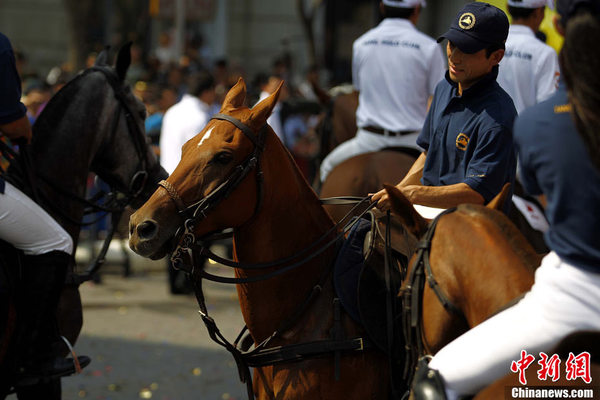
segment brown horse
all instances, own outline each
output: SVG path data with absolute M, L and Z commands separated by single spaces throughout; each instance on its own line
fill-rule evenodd
M 399 182 L 408 172 L 416 159 L 415 155 L 392 149 L 385 149 L 377 152 L 364 153 L 346 160 L 334 168 L 323 183 L 320 189 L 320 197 L 325 198 L 343 196 L 353 196 L 362 197 L 380 190 L 386 182 Z M 326 210 L 335 221 L 340 221 L 353 206 L 347 205 L 325 205 Z M 367 206 L 356 208 L 355 214 L 361 213 Z
M 535 270 L 541 260 L 524 237 L 503 213 L 488 207 L 464 204 L 457 207 L 456 211 L 442 216 L 439 220 L 431 242 L 429 260 L 432 272 L 442 292 L 457 309 L 456 313 L 448 312 L 430 285 L 425 285 L 422 295 L 422 338 L 425 354 L 434 354 L 457 336 L 482 322 L 530 289 L 533 283 Z M 412 234 L 420 238 L 427 231 L 428 223 L 414 209 L 410 203 L 396 187 L 385 185 L 392 201 L 392 209 Z M 412 257 L 408 274 L 409 276 L 416 256 Z M 500 207 L 502 202 L 493 201 L 493 206 Z M 407 280 L 401 290 L 407 290 Z
M 256 167 L 207 211 L 200 212 L 203 218 L 196 225 L 193 233 L 197 237 L 226 228 L 233 228 L 235 259 L 241 263 L 264 263 L 282 259 L 298 253 L 321 237 L 328 240 L 334 237 L 333 222 L 281 143 L 265 122 L 278 98 L 278 91 L 251 109 L 243 106 L 246 91 L 244 82 L 240 80 L 227 95 L 220 113 L 230 120 L 212 120 L 203 131 L 184 145 L 181 162 L 167 181 L 130 219 L 130 247 L 142 256 L 160 258 L 170 251 L 176 233 L 184 221 L 177 209 L 204 199 L 208 201 L 216 197 L 223 184 L 256 153 Z M 280 346 L 328 339 L 335 324 L 333 301 L 334 291 L 330 275 L 323 281 L 322 276 L 335 257 L 335 249 L 329 248 L 318 257 L 302 263 L 299 268 L 270 279 L 238 284 L 238 295 L 243 316 L 255 344 L 261 343 L 276 331 L 282 322 L 289 319 L 303 302 L 307 305 L 290 326 L 274 338 L 268 346 Z M 305 358 L 296 362 L 286 362 L 254 368 L 253 389 L 258 399 L 388 399 L 387 361 L 384 354 L 372 349 L 362 351 L 343 352 L 339 359 L 341 379 L 335 380 L 336 358 L 329 353 L 317 358 Z M 343 312 L 339 319 L 346 338 L 360 336 L 364 332 Z M 236 269 L 236 278 L 259 278 L 265 271 Z M 307 303 L 307 295 L 315 289 L 321 293 Z M 230 121 L 232 117 L 243 124 L 239 129 Z M 272 266 L 267 272 L 277 272 L 277 268 Z M 264 155 L 255 152 L 264 147 Z
M 504 199 L 497 198 L 486 207 L 478 205 L 461 205 L 453 212 L 440 216 L 429 245 L 429 263 L 433 280 L 423 285 L 422 292 L 416 292 L 421 300 L 417 326 L 412 326 L 412 342 L 408 344 L 414 352 L 412 356 L 413 368 L 417 358 L 427 354 L 434 354 L 451 341 L 509 305 L 530 289 L 534 280 L 534 271 L 542 260 L 528 242 L 504 214 L 500 212 Z M 422 238 L 430 227 L 429 222 L 422 218 L 397 188 L 386 184 L 386 189 L 390 195 L 393 211 L 403 222 L 408 231 L 417 238 Z M 417 254 L 412 257 L 406 279 L 402 286 L 401 292 L 406 300 L 412 291 L 419 290 L 411 279 Z M 412 313 L 414 301 L 405 301 L 404 307 L 410 304 Z M 433 287 L 439 288 L 437 294 Z M 507 193 L 506 186 L 502 193 Z M 441 298 L 445 298 L 446 306 Z

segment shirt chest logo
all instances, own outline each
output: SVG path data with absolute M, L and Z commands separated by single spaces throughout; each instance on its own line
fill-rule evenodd
M 470 13 L 465 13 L 460 16 L 458 24 L 461 29 L 465 30 L 469 30 L 473 28 L 475 24 L 476 20 L 474 14 Z
M 466 150 L 470 139 L 467 135 L 463 133 L 459 133 L 456 138 L 456 146 L 458 150 L 464 151 Z

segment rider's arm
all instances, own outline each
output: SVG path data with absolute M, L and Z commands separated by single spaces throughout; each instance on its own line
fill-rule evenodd
M 30 143 L 32 134 L 31 127 L 27 115 L 25 115 L 16 120 L 5 124 L 0 124 L 0 132 L 4 135 L 11 139 L 25 138 Z
M 465 183 L 460 183 L 443 186 L 435 186 L 413 185 L 405 186 L 400 188 L 403 193 L 411 203 L 418 204 L 430 207 L 441 208 L 450 208 L 465 203 L 484 204 L 484 197 Z
M 423 152 L 417 159 L 413 164 L 409 171 L 401 181 L 397 185 L 398 188 L 400 188 L 411 185 L 421 185 L 421 180 L 425 163 L 427 153 Z

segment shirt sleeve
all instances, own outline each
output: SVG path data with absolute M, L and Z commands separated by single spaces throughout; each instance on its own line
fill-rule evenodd
M 536 73 L 536 100 L 538 103 L 547 99 L 555 92 L 558 86 L 558 79 L 560 75 L 560 71 L 557 53 L 553 49 L 548 48 L 544 55 L 540 59 L 540 65 Z
M 503 186 L 509 179 L 515 175 L 516 164 L 516 160 L 511 129 L 502 126 L 498 126 L 485 132 L 479 134 L 475 148 L 466 170 L 464 183 L 483 196 L 486 203 L 493 199 L 501 190 Z
M 14 55 L 11 48 L 0 48 L 0 124 L 4 124 L 12 122 L 22 117 L 26 114 L 26 108 L 20 100 L 21 96 L 21 82 L 16 69 Z

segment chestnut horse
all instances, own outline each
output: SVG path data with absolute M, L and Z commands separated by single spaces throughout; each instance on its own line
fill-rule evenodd
M 106 65 L 107 54 L 104 50 L 98 57 L 95 66 L 82 72 L 53 96 L 33 126 L 33 143 L 11 165 L 6 178 L 34 198 L 36 190 L 41 204 L 48 212 L 71 236 L 76 247 L 85 209 L 91 206 L 84 198 L 88 176 L 92 170 L 111 187 L 113 201 L 104 201 L 101 208 L 119 215 L 127 205 L 140 206 L 156 188 L 156 183 L 167 176 L 146 141 L 143 122 L 145 115 L 144 105 L 136 99 L 124 79 L 130 63 L 130 46 L 126 45 L 119 51 L 115 68 Z M 15 305 L 19 288 L 17 252 L 7 244 L 3 244 L 2 262 L 0 262 L 0 298 L 1 302 L 0 323 L 0 398 L 4 398 L 10 389 L 15 356 L 12 342 L 15 326 L 18 322 L 18 309 Z M 82 326 L 82 307 L 78 289 L 78 281 L 64 286 L 57 315 L 60 331 L 71 343 L 75 343 Z M 21 398 L 60 399 L 60 381 L 56 380 L 48 384 L 34 385 L 17 389 Z M 33 183 L 29 178 L 29 173 L 34 174 Z M 7 263 L 8 258 L 16 262 Z
M 378 191 L 383 187 L 384 183 L 397 182 L 401 181 L 408 172 L 418 156 L 419 151 L 403 148 L 401 149 L 384 149 L 380 151 L 361 154 L 344 161 L 333 169 L 322 184 L 319 193 L 320 197 L 325 198 L 344 196 L 350 196 L 361 197 Z M 349 205 L 324 205 L 327 211 L 334 221 L 340 221 L 353 206 Z M 366 209 L 367 205 L 355 209 L 355 216 Z
M 262 265 L 298 254 L 320 238 L 327 241 L 336 237 L 335 226 L 286 150 L 266 121 L 278 98 L 279 90 L 250 110 L 243 105 L 246 94 L 245 83 L 241 79 L 226 96 L 220 115 L 207 124 L 206 128 L 182 147 L 182 159 L 173 173 L 152 196 L 130 219 L 130 247 L 140 255 L 156 259 L 170 252 L 186 213 L 186 205 L 199 206 L 194 213 L 193 236 L 198 237 L 227 228 L 233 228 L 234 252 L 238 265 Z M 285 266 L 273 266 L 263 271 L 236 268 L 235 277 L 254 281 L 236 285 L 243 316 L 255 345 L 268 341 L 268 350 L 283 346 L 331 339 L 332 328 L 341 325 L 345 339 L 363 335 L 363 330 L 344 313 L 334 313 L 334 289 L 328 269 L 335 257 L 336 250 L 329 247 L 318 256 L 298 262 L 299 268 L 277 275 Z M 302 357 L 293 362 L 285 360 L 273 365 L 255 367 L 250 395 L 262 399 L 387 399 L 389 394 L 386 356 L 377 350 L 357 348 L 334 356 L 330 353 L 315 357 Z M 238 174 L 247 167 L 252 169 L 244 178 Z M 340 379 L 336 381 L 336 364 L 339 368 Z M 276 276 L 263 280 L 265 272 Z M 221 189 L 235 181 L 238 186 Z M 290 322 L 281 330 L 282 321 Z M 208 207 L 200 208 L 207 201 Z
M 422 238 L 426 233 L 433 234 L 428 245 L 421 245 L 429 251 L 430 278 L 424 278 L 427 283 L 420 290 L 412 279 L 412 271 L 416 268 L 418 252 L 411 259 L 407 276 L 402 286 L 401 293 L 404 297 L 404 307 L 410 307 L 412 313 L 417 312 L 415 323 L 410 324 L 410 318 L 404 318 L 404 327 L 412 353 L 406 356 L 411 360 L 413 369 L 417 358 L 427 354 L 434 354 L 455 338 L 498 312 L 529 290 L 534 282 L 534 272 L 542 260 L 525 238 L 500 210 L 504 200 L 494 199 L 488 207 L 466 204 L 458 206 L 455 211 L 443 215 L 436 221 L 435 232 L 429 232 L 430 224 L 417 213 L 409 202 L 395 186 L 386 185 L 393 211 L 403 222 L 408 231 L 417 238 Z M 423 276 L 428 275 L 426 268 Z

